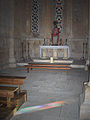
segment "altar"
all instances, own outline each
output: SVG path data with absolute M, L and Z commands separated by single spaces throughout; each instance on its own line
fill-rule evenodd
M 53 57 L 55 59 L 61 58 L 66 59 L 70 58 L 70 51 L 69 46 L 65 46 L 67 45 L 63 46 L 40 46 L 40 58 L 44 58 L 42 59 Z

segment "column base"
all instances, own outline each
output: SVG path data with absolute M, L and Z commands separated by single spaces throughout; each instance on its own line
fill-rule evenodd
M 90 88 L 90 82 L 89 80 L 88 85 Z
M 85 65 L 85 71 L 88 71 L 88 67 L 89 66 Z
M 9 58 L 9 67 L 13 68 L 17 67 L 16 66 L 15 58 Z
M 9 67 L 11 68 L 15 68 L 16 67 L 16 63 L 9 63 Z

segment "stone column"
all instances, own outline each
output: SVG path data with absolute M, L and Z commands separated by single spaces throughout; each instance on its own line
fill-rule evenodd
M 88 54 L 89 64 L 90 62 L 90 0 L 89 3 L 89 41 L 88 42 L 89 44 L 88 47 L 89 45 L 88 50 Z
M 26 35 L 29 36 L 30 36 L 31 28 L 31 1 L 30 0 L 26 0 Z
M 51 36 L 51 27 L 53 22 L 51 21 L 53 21 L 52 18 L 53 13 L 52 12 L 53 8 L 52 7 L 52 0 L 44 0 L 44 10 L 43 19 L 44 17 L 43 21 L 45 32 L 45 38 L 50 38 Z
M 72 0 L 67 0 L 67 28 L 66 26 L 67 32 L 67 36 L 68 38 L 72 38 Z
M 29 59 L 29 51 L 28 53 L 29 49 L 28 51 L 29 47 L 28 44 L 29 46 L 29 38 L 31 30 L 31 23 L 30 25 L 31 21 L 31 17 L 30 19 L 31 11 L 31 1 L 30 0 L 26 0 L 26 59 Z
M 11 68 L 16 67 L 16 62 L 14 54 L 14 0 L 11 0 L 10 2 L 11 6 L 10 13 L 10 32 L 9 45 L 9 67 L 13 67 Z
M 89 1 L 89 38 L 88 45 L 89 43 L 88 48 L 88 56 L 89 66 L 90 64 L 90 0 Z M 89 72 L 89 79 L 88 86 L 90 86 L 90 69 Z

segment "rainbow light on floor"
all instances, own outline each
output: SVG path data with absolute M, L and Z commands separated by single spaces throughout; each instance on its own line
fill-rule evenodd
M 15 115 L 18 115 L 23 114 L 29 112 L 29 113 L 43 110 L 48 109 L 49 109 L 61 106 L 65 104 L 67 102 L 61 101 L 56 101 L 58 102 L 54 102 L 42 105 L 36 106 L 32 106 L 24 108 L 21 109 L 16 112 Z

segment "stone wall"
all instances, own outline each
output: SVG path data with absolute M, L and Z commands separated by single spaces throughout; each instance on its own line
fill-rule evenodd
M 64 0 L 63 20 L 63 31 L 60 35 L 60 38 L 62 38 L 64 43 L 66 38 L 68 40 L 68 44 L 70 47 L 71 57 L 73 57 L 75 59 L 79 59 L 82 57 L 83 47 L 83 42 L 85 42 L 87 41 L 88 31 L 88 0 L 75 0 L 77 1 L 71 0 Z M 47 39 L 51 39 L 51 31 L 53 27 L 53 22 L 55 19 L 55 0 L 39 0 L 39 30 L 38 34 L 33 36 L 32 29 L 32 15 L 31 10 L 32 10 L 31 6 L 32 3 L 28 0 L 27 0 L 26 4 L 24 4 L 24 0 L 22 2 L 22 6 L 20 7 L 19 8 L 20 2 L 17 2 L 17 4 L 19 4 L 16 8 L 15 6 L 15 11 L 17 15 L 15 19 L 15 35 L 16 33 L 22 36 L 21 40 L 22 39 L 26 40 L 22 37 L 31 38 L 30 39 L 32 42 L 32 38 L 33 39 L 35 43 L 35 38 L 44 40 L 44 38 Z M 32 51 L 35 53 L 31 53 L 31 57 L 35 57 L 34 54 L 36 54 L 34 48 L 41 46 L 39 45 L 37 46 L 37 40 L 36 43 L 32 48 Z M 39 54 L 38 54 L 35 56 L 39 57 Z M 26 24 L 26 20 L 28 23 Z M 31 45 L 32 47 L 32 44 L 30 41 Z M 28 3 L 29 5 L 29 6 L 27 5 Z M 19 13 L 16 12 L 19 11 Z M 23 19 L 24 16 L 24 21 Z M 26 10 L 25 8 L 26 6 Z M 25 23 L 26 25 L 25 27 Z M 39 40 L 38 42 L 39 44 Z M 39 53 L 39 51 L 37 52 Z
M 82 57 L 83 49 L 83 41 L 84 43 L 87 42 L 88 34 L 88 0 L 84 1 L 86 0 L 72 0 L 72 36 L 70 41 L 71 43 L 71 53 L 72 57 L 77 58 L 77 59 L 81 57 Z
M 9 43 L 8 43 L 10 36 L 9 34 L 10 30 L 10 12 L 11 6 L 10 2 L 12 1 L 4 0 L 6 1 L 0 0 L 0 69 L 5 68 L 3 67 L 8 66 L 9 58 Z
M 4 0 L 0 0 L 0 46 L 0 58 L 1 63 L 3 60 L 3 64 L 0 65 L 3 66 L 11 62 L 10 57 L 12 57 L 12 53 L 15 58 L 16 62 L 20 60 L 22 56 L 22 42 L 24 42 L 24 44 L 29 43 L 29 53 L 32 58 L 39 57 L 39 49 L 40 45 L 43 45 L 44 39 L 44 38 L 50 40 L 51 38 L 51 31 L 53 27 L 53 22 L 55 19 L 56 12 L 55 7 L 55 0 L 38 0 L 39 6 L 39 15 L 38 19 L 39 19 L 38 23 L 39 29 L 37 34 L 33 33 L 32 30 L 32 0 L 9 0 L 2 1 Z M 68 40 L 68 44 L 70 47 L 71 57 L 73 57 L 75 59 L 80 59 L 82 56 L 83 46 L 83 42 L 85 42 L 87 41 L 88 33 L 88 0 L 64 0 L 63 20 L 63 30 L 59 37 L 63 39 L 63 41 L 64 43 L 66 38 Z M 25 53 L 24 53 L 27 59 L 28 53 L 28 46 L 26 46 Z M 9 52 L 12 51 L 12 49 L 11 47 L 14 43 L 13 49 L 13 52 Z M 12 41 L 13 38 L 13 42 L 10 42 L 10 40 Z

